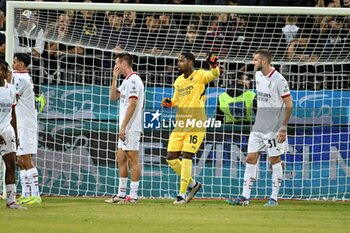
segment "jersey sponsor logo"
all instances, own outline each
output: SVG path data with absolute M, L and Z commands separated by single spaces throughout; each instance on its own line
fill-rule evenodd
M 267 101 L 271 98 L 271 94 L 267 93 L 261 92 L 258 91 L 257 93 L 257 97 L 258 101 L 267 102 L 269 102 Z
M 182 97 L 190 94 L 194 87 L 192 86 L 188 86 L 184 88 L 179 88 L 178 91 L 180 97 Z
M 0 103 L 0 112 L 5 113 L 11 112 L 12 108 L 12 103 Z

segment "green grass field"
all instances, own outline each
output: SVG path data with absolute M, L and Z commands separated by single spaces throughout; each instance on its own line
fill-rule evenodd
M 27 206 L 31 208 L 25 211 L 11 210 L 6 209 L 4 200 L 0 200 L 0 232 L 29 233 L 48 233 L 52 232 L 65 233 L 71 232 L 78 233 L 132 232 L 160 232 L 169 233 L 174 232 L 178 233 L 195 232 L 240 232 L 249 233 L 268 232 L 295 233 L 300 232 L 321 233 L 350 232 L 350 202 L 320 202 L 298 201 L 280 201 L 280 205 L 276 207 L 263 207 L 264 201 L 253 201 L 251 206 L 241 207 L 227 205 L 224 201 L 195 200 L 189 204 L 182 206 L 174 206 L 171 200 L 142 200 L 136 205 L 128 205 L 106 204 L 99 198 L 84 199 L 80 198 L 43 198 L 43 204 Z

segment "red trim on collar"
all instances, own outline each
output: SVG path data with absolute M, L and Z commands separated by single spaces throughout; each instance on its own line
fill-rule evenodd
M 12 72 L 14 73 L 28 73 L 28 70 L 16 71 L 16 70 Z
M 270 72 L 271 73 L 266 76 L 269 78 L 270 78 L 276 70 L 277 69 L 274 69 Z
M 132 72 L 125 78 L 128 79 L 131 75 L 136 74 L 137 74 L 137 72 Z

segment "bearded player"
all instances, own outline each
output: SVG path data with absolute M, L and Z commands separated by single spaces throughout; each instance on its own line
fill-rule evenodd
M 253 61 L 256 72 L 255 76 L 257 96 L 257 112 L 256 119 L 249 137 L 248 146 L 248 154 L 246 158 L 246 165 L 244 177 L 243 190 L 241 196 L 234 200 L 227 200 L 230 205 L 249 205 L 251 190 L 256 178 L 258 159 L 261 151 L 267 150 L 269 161 L 272 167 L 272 192 L 268 201 L 265 206 L 278 206 L 278 193 L 282 182 L 283 172 L 281 161 L 281 155 L 285 153 L 288 149 L 287 132 L 287 125 L 291 115 L 293 106 L 292 100 L 288 84 L 285 78 L 271 66 L 272 56 L 268 50 L 259 50 L 254 54 Z

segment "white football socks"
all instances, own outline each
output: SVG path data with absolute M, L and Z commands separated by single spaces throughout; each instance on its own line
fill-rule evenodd
M 39 183 L 38 176 L 38 172 L 36 167 L 27 170 L 27 178 L 28 178 L 31 191 L 31 195 L 35 197 L 36 197 L 40 196 L 39 189 Z
M 250 198 L 251 190 L 256 178 L 256 170 L 257 166 L 256 164 L 252 164 L 246 163 L 246 166 L 244 176 L 243 190 L 242 195 L 244 198 L 248 199 Z
M 127 177 L 123 178 L 125 177 L 119 177 L 119 183 L 118 192 L 117 196 L 121 197 L 125 197 L 126 196 L 127 182 L 128 178 Z
M 277 201 L 279 189 L 281 185 L 283 177 L 283 170 L 281 162 L 273 165 L 272 166 L 272 192 L 270 198 L 271 198 Z
M 132 181 L 130 184 L 130 197 L 133 199 L 138 199 L 138 193 L 139 181 Z
M 6 191 L 7 197 L 6 201 L 8 205 L 14 202 L 15 202 L 16 196 L 16 188 L 15 184 L 7 184 L 6 187 Z
M 22 195 L 20 196 L 25 197 L 30 197 L 30 183 L 28 179 L 27 170 L 20 170 L 20 179 L 22 190 Z

